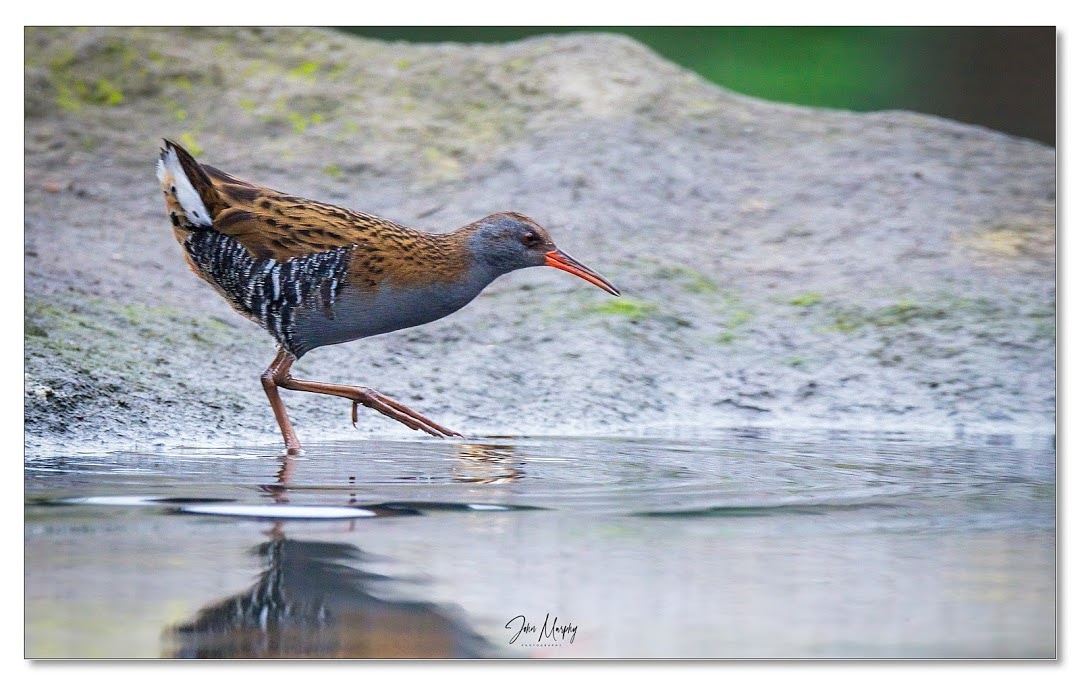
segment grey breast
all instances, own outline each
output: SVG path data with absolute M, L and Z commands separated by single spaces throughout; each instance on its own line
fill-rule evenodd
M 331 307 L 322 307 L 320 302 L 299 309 L 294 313 L 296 336 L 296 352 L 303 353 L 317 347 L 345 342 L 424 324 L 445 317 L 461 308 L 473 299 L 494 279 L 495 275 L 474 272 L 471 277 L 459 282 L 438 284 L 417 288 L 396 288 L 385 283 L 371 292 L 347 286 Z

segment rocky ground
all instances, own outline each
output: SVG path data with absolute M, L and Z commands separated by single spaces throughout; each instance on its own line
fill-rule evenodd
M 548 227 L 562 248 L 612 279 L 624 292 L 620 300 L 552 268 L 504 276 L 462 312 L 427 326 L 318 350 L 296 365 L 297 376 L 369 385 L 466 434 L 621 433 L 752 424 L 851 427 L 1053 431 L 1055 418 L 1055 150 L 1041 144 L 905 111 L 862 114 L 781 105 L 744 97 L 705 82 L 628 39 L 605 34 L 546 37 L 505 45 L 415 45 L 372 42 L 321 29 L 47 29 L 25 32 L 25 432 L 27 451 L 163 445 L 279 444 L 277 430 L 257 377 L 275 353 L 270 337 L 237 315 L 187 268 L 169 228 L 153 169 L 161 137 L 180 139 L 204 161 L 256 182 L 440 232 L 502 209 L 521 211 Z M 353 436 L 347 400 L 286 394 L 298 432 L 308 441 Z M 360 434 L 416 435 L 369 410 L 360 414 Z

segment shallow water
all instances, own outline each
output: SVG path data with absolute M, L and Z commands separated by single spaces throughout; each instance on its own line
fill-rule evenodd
M 487 438 L 483 442 L 370 440 L 311 445 L 303 458 L 284 460 L 272 448 L 102 453 L 28 457 L 26 467 L 26 655 L 30 657 L 382 657 L 405 656 L 582 657 L 1049 657 L 1056 656 L 1056 472 L 1053 436 L 778 431 L 757 429 L 677 438 Z

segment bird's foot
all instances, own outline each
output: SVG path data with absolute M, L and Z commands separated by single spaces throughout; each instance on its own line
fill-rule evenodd
M 351 419 L 355 429 L 358 419 L 357 411 L 360 404 L 373 409 L 388 417 L 392 418 L 415 430 L 420 430 L 437 437 L 454 437 L 465 438 L 462 434 L 443 427 L 419 413 L 388 397 L 368 388 L 357 387 L 355 396 L 351 398 L 353 402 Z

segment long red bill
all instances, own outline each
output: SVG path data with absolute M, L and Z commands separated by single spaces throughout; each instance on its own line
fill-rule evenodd
M 587 267 L 560 250 L 553 250 L 545 254 L 546 265 L 571 273 L 591 283 L 613 295 L 619 296 L 620 292 L 615 286 L 602 276 Z

